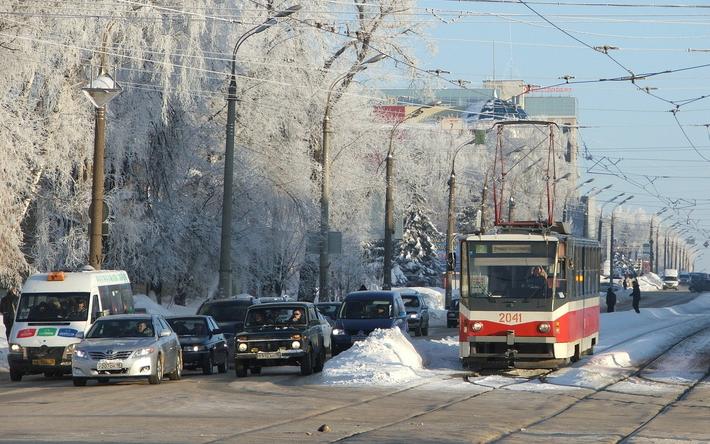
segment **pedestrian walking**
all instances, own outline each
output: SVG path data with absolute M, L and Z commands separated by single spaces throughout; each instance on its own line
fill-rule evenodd
M 6 337 L 9 341 L 11 331 L 14 321 L 19 298 L 17 289 L 13 287 L 9 289 L 4 297 L 0 301 L 0 312 L 3 317 L 3 322 L 5 326 Z
M 614 308 L 617 300 L 617 297 L 613 290 L 611 286 L 610 286 L 607 291 L 606 298 L 607 312 L 614 312 Z
M 626 290 L 627 290 L 628 286 L 628 278 L 625 274 L 622 280 L 623 289 Z
M 636 313 L 640 313 L 639 306 L 641 294 L 639 285 L 637 279 L 634 279 L 632 283 L 632 287 L 633 287 L 631 295 L 632 297 L 632 305 Z

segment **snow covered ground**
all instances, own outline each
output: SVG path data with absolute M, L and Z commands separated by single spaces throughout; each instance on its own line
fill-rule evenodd
M 547 376 L 544 383 L 539 381 L 525 382 L 498 375 L 469 379 L 474 383 L 491 387 L 498 387 L 519 382 L 510 389 L 527 390 L 590 388 L 596 389 L 612 384 L 631 374 L 642 364 L 676 342 L 688 333 L 710 324 L 710 293 L 706 293 L 687 304 L 664 308 L 642 309 L 640 314 L 630 311 L 601 314 L 600 341 L 593 356 L 587 356 L 574 365 L 560 369 Z M 353 348 L 328 361 L 319 382 L 328 385 L 385 385 L 414 384 L 438 376 L 443 377 L 462 371 L 458 357 L 458 337 L 413 340 L 396 330 L 375 332 L 365 341 L 355 344 Z M 656 379 L 681 380 L 696 377 L 702 369 L 697 369 L 697 351 L 707 347 L 710 340 L 707 335 L 674 350 L 673 364 L 665 364 L 653 369 Z M 647 379 L 643 379 L 644 390 L 652 390 Z

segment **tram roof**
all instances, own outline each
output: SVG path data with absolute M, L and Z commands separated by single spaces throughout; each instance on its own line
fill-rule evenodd
M 560 236 L 556 234 L 547 234 L 545 235 L 537 233 L 522 234 L 520 233 L 500 233 L 498 234 L 493 234 L 471 235 L 466 236 L 465 240 L 470 241 L 507 241 L 516 242 L 514 241 L 523 242 L 538 241 L 551 242 L 556 242 L 560 240 Z

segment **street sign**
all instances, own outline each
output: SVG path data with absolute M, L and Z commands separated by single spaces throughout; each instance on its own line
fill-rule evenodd
M 651 254 L 651 250 L 650 243 L 644 243 L 643 246 L 643 254 L 645 255 L 649 255 Z

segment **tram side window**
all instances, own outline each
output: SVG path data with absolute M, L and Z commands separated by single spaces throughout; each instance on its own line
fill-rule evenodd
M 561 292 L 567 296 L 567 284 L 566 261 L 563 259 L 559 259 L 557 269 L 557 283 L 556 288 L 558 293 Z
M 467 242 L 463 242 L 461 245 L 462 252 L 461 253 L 461 262 L 460 285 L 460 291 L 461 297 L 465 297 L 469 295 L 469 287 L 468 283 L 469 269 L 470 259 L 469 261 L 468 253 Z

